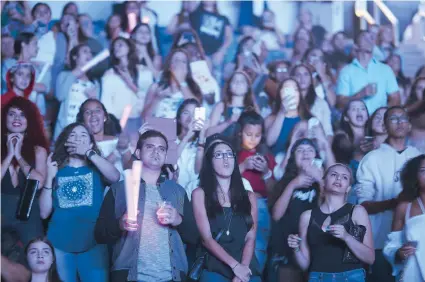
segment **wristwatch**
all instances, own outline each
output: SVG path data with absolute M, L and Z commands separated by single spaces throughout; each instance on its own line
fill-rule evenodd
M 87 154 L 85 154 L 88 159 L 91 159 L 92 156 L 98 154 L 92 149 L 89 150 L 85 153 Z

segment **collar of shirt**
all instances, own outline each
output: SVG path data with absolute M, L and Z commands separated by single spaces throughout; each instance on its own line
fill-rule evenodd
M 352 64 L 363 69 L 365 69 L 361 64 L 357 58 L 354 58 L 352 62 Z M 370 65 L 372 64 L 376 64 L 377 62 L 377 60 L 376 59 L 372 57 L 367 66 L 366 69 L 369 69 Z

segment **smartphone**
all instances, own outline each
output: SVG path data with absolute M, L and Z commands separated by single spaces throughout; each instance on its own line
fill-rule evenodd
M 416 248 L 417 248 L 418 244 L 418 241 L 408 241 L 407 243 L 408 245 L 413 247 Z
M 289 98 L 286 99 L 286 106 L 287 106 L 289 110 L 295 110 L 297 107 L 297 103 L 294 102 L 295 98 L 295 89 L 293 88 L 285 88 L 283 89 L 284 93 L 284 96 Z
M 322 159 L 314 158 L 312 161 L 312 165 L 313 165 L 320 169 L 321 168 L 323 164 L 323 160 Z
M 364 139 L 368 141 L 373 141 L 375 137 L 371 136 L 365 136 Z
M 196 107 L 194 113 L 194 119 L 197 120 L 201 120 L 205 121 L 206 119 L 206 111 L 205 107 Z

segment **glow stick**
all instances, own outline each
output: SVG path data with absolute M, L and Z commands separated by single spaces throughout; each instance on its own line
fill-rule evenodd
M 141 176 L 142 166 L 142 162 L 140 161 L 134 161 L 132 167 L 133 189 L 133 203 L 136 208 L 136 214 L 133 216 L 137 217 L 138 202 L 139 196 L 139 192 Z
M 86 72 L 99 63 L 110 56 L 110 53 L 108 49 L 105 49 L 105 50 L 101 52 L 94 57 L 81 68 L 81 71 Z
M 45 63 L 43 66 L 43 67 L 40 73 L 37 78 L 36 83 L 41 83 L 43 79 L 50 67 L 50 64 L 49 63 Z
M 126 204 L 127 208 L 127 217 L 128 219 L 133 221 L 137 221 L 137 205 L 135 205 L 134 196 L 135 198 L 133 187 L 134 187 L 133 182 L 132 170 L 129 169 L 124 171 L 125 183 Z
M 142 18 L 142 23 L 148 24 L 149 22 L 149 17 L 145 16 Z
M 129 118 L 132 108 L 132 106 L 130 105 L 126 105 L 123 111 L 122 117 L 121 117 L 120 121 L 120 125 L 122 129 L 124 129 Z
M 128 16 L 128 24 L 130 32 L 136 27 L 137 23 L 137 17 L 136 13 L 129 13 Z

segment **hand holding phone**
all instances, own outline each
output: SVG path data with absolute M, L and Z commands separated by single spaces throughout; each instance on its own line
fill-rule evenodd
M 205 121 L 206 119 L 206 109 L 203 107 L 196 107 L 194 113 L 194 119 L 196 120 L 200 120 Z

